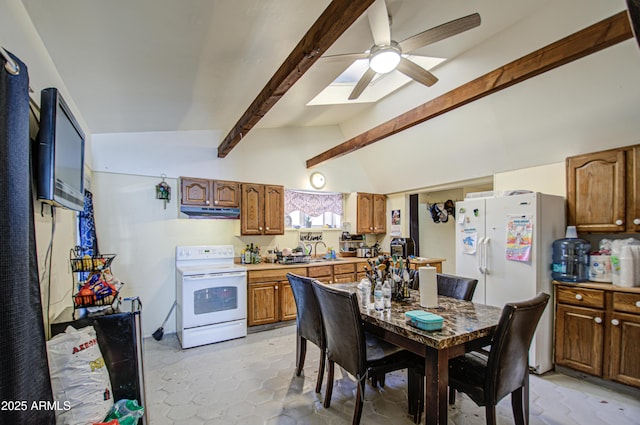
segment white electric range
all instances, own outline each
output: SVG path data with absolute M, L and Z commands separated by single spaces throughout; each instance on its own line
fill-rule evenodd
M 234 248 L 230 245 L 201 245 L 199 246 L 180 246 L 176 248 L 176 299 L 177 303 L 176 320 L 177 335 L 183 349 L 247 336 L 247 274 L 246 267 L 234 263 Z

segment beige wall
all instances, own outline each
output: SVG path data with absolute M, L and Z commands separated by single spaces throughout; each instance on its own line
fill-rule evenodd
M 561 162 L 547 165 L 500 173 L 494 175 L 494 190 L 501 191 L 521 189 L 566 197 L 566 188 L 565 177 L 566 171 L 564 162 Z

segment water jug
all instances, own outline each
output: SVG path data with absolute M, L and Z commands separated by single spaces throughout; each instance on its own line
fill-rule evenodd
M 552 276 L 555 280 L 567 282 L 583 282 L 589 280 L 589 254 L 591 246 L 588 241 L 578 238 L 574 226 L 568 226 L 566 237 L 553 242 Z

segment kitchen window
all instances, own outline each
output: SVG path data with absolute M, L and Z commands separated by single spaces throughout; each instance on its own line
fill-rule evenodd
M 342 224 L 343 204 L 343 193 L 337 193 L 320 192 L 291 190 L 285 190 L 285 226 L 291 228 L 340 228 Z

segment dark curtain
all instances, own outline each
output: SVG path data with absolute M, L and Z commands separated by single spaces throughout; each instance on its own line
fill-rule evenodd
M 83 255 L 93 256 L 99 254 L 95 225 L 93 203 L 92 199 L 93 195 L 90 191 L 86 190 L 84 192 L 84 207 L 83 211 L 79 213 L 79 217 L 78 221 L 79 225 L 79 233 L 80 245 Z
M 420 249 L 419 242 L 420 238 L 419 231 L 419 217 L 418 210 L 419 194 L 411 194 L 410 197 L 409 220 L 409 227 L 410 237 L 413 239 L 415 248 L 414 252 L 415 256 L 420 256 Z
M 37 266 L 30 169 L 29 106 L 29 84 L 27 68 L 22 62 L 12 56 L 21 69 L 18 75 L 12 75 L 5 68 L 5 59 L 0 55 L 0 234 L 2 238 L 0 251 L 0 402 L 17 401 L 24 404 L 13 405 L 11 409 L 0 411 L 0 424 L 55 424 L 55 417 L 51 405 L 53 401 L 49 373 Z M 48 408 L 34 408 L 33 403 L 50 403 Z

